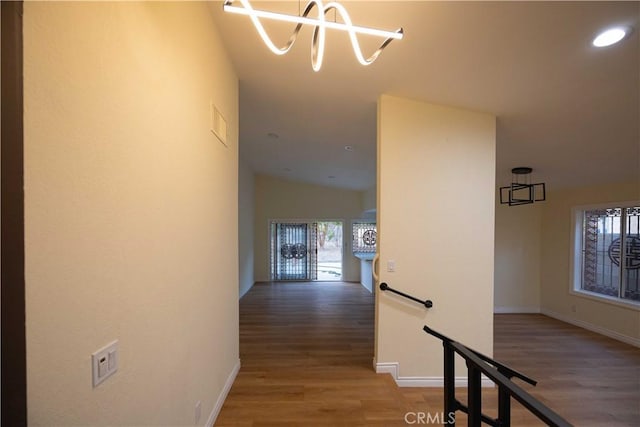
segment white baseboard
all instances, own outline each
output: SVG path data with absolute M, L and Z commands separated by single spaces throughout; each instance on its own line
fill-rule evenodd
M 564 315 L 544 308 L 540 312 L 545 315 L 556 319 L 591 331 L 640 348 L 640 339 L 628 336 L 606 328 Z
M 247 293 L 252 289 L 255 284 L 255 282 L 250 285 L 252 286 L 250 286 L 240 293 L 239 291 L 239 299 L 241 299 Z
M 517 306 L 495 306 L 494 309 L 494 314 L 536 314 L 540 313 L 540 307 L 529 307 L 523 306 L 525 307 Z
M 227 379 L 221 392 L 207 420 L 206 427 L 213 426 L 220 412 L 228 394 L 231 388 L 240 369 L 240 360 L 238 360 L 236 364 L 233 368 Z
M 372 287 L 369 287 L 365 284 L 361 282 L 359 283 L 367 290 L 371 293 L 373 293 Z
M 399 362 L 385 362 L 383 363 L 376 363 L 375 366 L 376 373 L 389 373 L 399 387 L 444 387 L 444 377 L 399 377 Z M 455 377 L 455 387 L 467 387 L 467 377 Z M 488 378 L 483 375 L 481 381 L 481 387 L 494 387 L 494 383 Z

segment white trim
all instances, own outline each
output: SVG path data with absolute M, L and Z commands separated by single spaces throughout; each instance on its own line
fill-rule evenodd
M 569 277 L 569 292 L 574 293 L 576 289 L 580 289 L 582 285 L 582 269 L 583 269 L 581 252 L 582 250 L 582 239 L 583 216 L 586 208 L 574 207 L 571 210 L 571 225 L 570 240 Z
M 640 303 L 633 300 L 628 300 L 620 298 L 596 293 L 579 289 L 581 290 L 570 290 L 570 294 L 574 296 L 588 299 L 602 303 L 613 305 L 629 309 L 631 310 L 640 311 Z
M 572 209 L 576 209 L 584 211 L 586 210 L 601 209 L 616 207 L 626 208 L 627 207 L 632 207 L 636 206 L 640 204 L 640 200 L 628 200 L 619 202 L 615 201 L 599 203 L 594 204 L 578 205 L 573 207 Z
M 545 315 L 556 319 L 591 331 L 631 345 L 640 348 L 640 339 L 628 336 L 609 329 L 580 320 L 568 316 L 543 308 L 542 307 L 541 313 Z
M 241 364 L 239 358 L 237 362 L 233 368 L 227 379 L 221 392 L 218 397 L 214 406 L 206 422 L 205 426 L 213 426 L 220 412 L 228 394 L 231 388 L 240 369 Z
M 377 374 L 385 373 L 390 374 L 399 387 L 444 387 L 444 377 L 440 376 L 432 377 L 399 377 L 399 362 L 383 362 L 381 363 L 375 363 L 375 369 Z M 455 377 L 455 387 L 467 387 L 468 383 L 466 375 L 464 377 Z M 490 379 L 483 375 L 482 374 L 481 385 L 483 387 L 492 388 L 496 385 Z
M 255 280 L 245 291 L 240 294 L 239 295 L 239 299 L 240 299 L 250 291 L 256 283 Z
M 537 307 L 517 306 L 495 306 L 494 309 L 494 314 L 536 314 L 540 313 L 540 307 L 536 306 Z
M 369 289 L 366 285 L 361 282 L 360 281 L 360 285 L 365 288 L 365 289 L 371 293 L 373 293 L 373 285 L 371 289 Z

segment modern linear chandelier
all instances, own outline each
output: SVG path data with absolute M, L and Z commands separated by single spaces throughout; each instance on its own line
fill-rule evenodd
M 238 0 L 242 7 L 233 6 L 234 0 L 225 0 L 223 9 L 227 12 L 249 16 L 259 34 L 268 48 L 276 55 L 285 55 L 294 44 L 303 25 L 307 24 L 314 27 L 311 44 L 312 67 L 315 72 L 319 71 L 323 62 L 325 47 L 326 29 L 334 29 L 348 32 L 354 53 L 359 63 L 366 66 L 374 62 L 387 45 L 394 40 L 403 38 L 403 28 L 393 31 L 388 31 L 358 26 L 353 25 L 350 16 L 342 5 L 336 2 L 331 2 L 324 5 L 321 0 L 310 0 L 301 15 L 297 16 L 253 9 L 248 0 Z M 297 24 L 287 43 L 281 47 L 277 47 L 266 32 L 260 20 L 261 18 L 289 22 Z M 377 50 L 369 57 L 365 58 L 360 47 L 357 36 L 359 34 L 364 34 L 386 38 Z M 336 11 L 336 19 L 334 22 L 326 20 L 326 14 L 332 10 Z M 308 18 L 313 8 L 317 8 L 317 18 Z M 337 22 L 338 13 L 343 22 Z
M 523 205 L 546 200 L 546 196 L 545 183 L 531 183 L 530 176 L 533 170 L 531 167 L 516 167 L 511 170 L 512 174 L 512 183 L 508 186 L 500 187 L 500 203 L 512 206 Z

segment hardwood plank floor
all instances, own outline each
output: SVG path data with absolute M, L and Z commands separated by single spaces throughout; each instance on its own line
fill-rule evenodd
M 316 282 L 312 283 L 258 283 L 240 300 L 240 354 L 242 367 L 217 420 L 215 426 L 406 426 L 405 417 L 406 412 L 441 412 L 443 395 L 441 388 L 398 388 L 388 374 L 375 374 L 372 367 L 373 349 L 373 296 L 359 284 L 338 282 Z M 541 315 L 495 315 L 495 358 L 538 380 L 538 387 L 518 384 L 577 426 L 640 426 L 640 350 L 636 348 Z M 544 425 L 515 402 L 512 406 L 512 426 Z M 484 388 L 483 393 L 485 412 L 495 415 L 497 406 L 497 390 Z M 465 401 L 464 389 L 457 389 L 458 400 Z M 458 425 L 466 425 L 464 414 L 459 414 Z

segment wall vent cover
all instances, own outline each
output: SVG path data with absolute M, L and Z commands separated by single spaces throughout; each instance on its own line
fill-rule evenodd
M 214 135 L 227 147 L 227 123 L 222 113 L 218 109 L 212 102 L 211 105 L 211 130 Z

